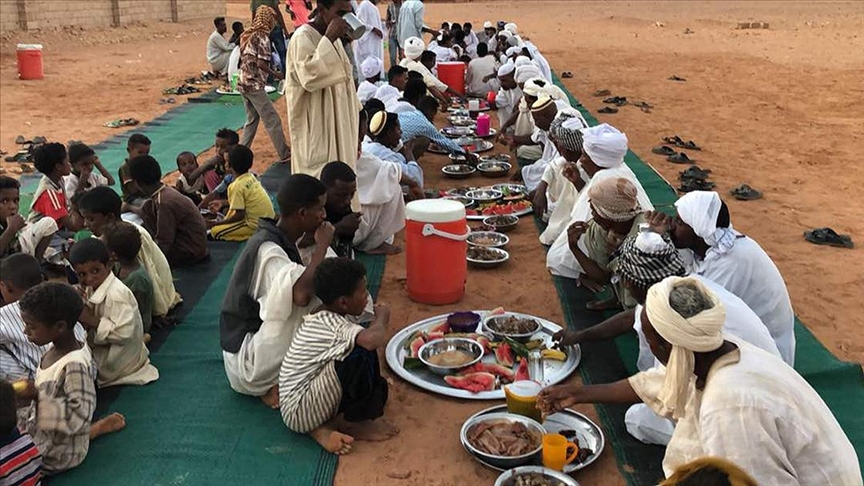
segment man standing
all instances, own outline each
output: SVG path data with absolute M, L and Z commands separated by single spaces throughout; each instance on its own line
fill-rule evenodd
M 398 31 L 399 16 L 402 4 L 402 0 L 392 0 L 387 9 L 386 24 L 387 30 L 388 28 L 389 39 L 388 49 L 390 57 L 390 65 L 393 66 L 397 65 L 401 57 L 400 52 L 400 45 Z
M 280 68 L 284 71 L 286 56 L 286 51 L 285 34 L 287 30 L 283 17 L 279 8 L 279 0 L 251 0 L 251 9 L 254 22 L 258 7 L 262 6 L 268 6 L 274 11 L 276 24 L 268 35 L 279 56 L 281 64 Z
M 383 26 L 377 6 L 379 0 L 364 0 L 357 8 L 356 15 L 361 22 L 366 26 L 366 30 L 364 34 L 361 38 L 354 42 L 355 56 L 355 61 L 358 66 L 362 66 L 364 61 L 368 58 L 373 57 L 383 60 Z
M 206 52 L 208 61 L 210 64 L 212 73 L 219 76 L 227 72 L 229 58 L 235 46 L 224 39 L 224 35 L 227 30 L 227 25 L 224 17 L 218 17 L 214 19 L 215 30 L 208 39 Z
M 341 15 L 353 12 L 349 0 L 318 0 L 316 16 L 309 22 L 296 30 L 289 46 L 286 85 L 289 131 L 293 146 L 292 169 L 294 174 L 307 174 L 318 177 L 324 165 L 334 160 L 341 160 L 353 168 L 357 157 L 358 116 L 361 107 L 357 96 L 352 71 L 352 67 L 342 41 L 350 28 Z
M 423 21 L 425 8 L 421 0 L 405 0 L 402 4 L 398 18 L 398 39 L 400 48 L 404 49 L 406 42 L 409 38 L 416 37 L 422 39 L 423 32 L 438 35 L 437 31 L 430 29 L 425 26 Z

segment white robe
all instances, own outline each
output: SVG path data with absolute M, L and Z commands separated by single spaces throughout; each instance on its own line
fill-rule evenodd
M 762 485 L 861 485 L 862 481 L 860 465 L 854 448 L 828 407 L 818 394 L 799 374 L 780 359 L 736 338 L 726 337 L 740 348 L 722 357 L 714 363 L 708 375 L 704 390 L 698 391 L 693 387 L 684 416 L 677 424 L 663 461 L 664 472 L 668 476 L 678 467 L 698 458 L 709 456 L 725 458 L 740 467 Z M 629 378 L 631 386 L 649 407 L 659 411 L 657 396 L 663 380 L 663 369 L 652 369 Z
M 555 145 L 549 140 L 547 132 L 535 126 L 534 131 L 531 138 L 534 143 L 543 147 L 543 152 L 540 159 L 529 165 L 527 165 L 521 169 L 522 178 L 525 185 L 529 191 L 533 191 L 541 181 L 549 163 L 560 156 Z
M 481 58 L 474 59 L 467 65 L 466 80 L 466 90 L 469 95 L 485 98 L 488 92 L 492 91 L 497 92 L 500 88 L 500 83 L 497 78 L 497 64 L 493 56 L 488 55 Z M 489 81 L 484 81 L 484 77 L 494 75 Z
M 376 248 L 386 242 L 392 242 L 393 236 L 405 227 L 405 205 L 400 181 L 402 177 L 401 165 L 386 162 L 369 153 L 361 153 L 357 163 L 357 185 L 362 214 L 359 227 L 352 243 L 358 249 L 364 251 Z
M 523 95 L 521 89 L 517 87 L 511 90 L 507 90 L 502 88 L 498 91 L 495 102 L 500 126 L 507 122 L 512 116 L 513 113 L 518 109 L 519 103 Z
M 553 275 L 576 279 L 582 271 L 581 267 L 570 249 L 566 230 L 569 225 L 576 222 L 587 222 L 592 216 L 589 197 L 589 190 L 597 181 L 609 178 L 625 178 L 632 182 L 637 188 L 637 200 L 644 211 L 650 211 L 654 209 L 647 194 L 633 172 L 626 164 L 622 163 L 617 167 L 601 170 L 595 174 L 579 193 L 570 215 L 569 221 L 564 225 L 561 233 L 555 237 L 554 241 L 547 254 L 547 267 Z M 551 230 L 548 228 L 541 237 L 541 241 L 550 239 L 554 235 L 546 233 Z M 580 240 L 580 246 L 585 251 L 584 243 Z
M 540 235 L 540 240 L 543 245 L 551 245 L 559 234 L 566 229 L 570 219 L 571 212 L 578 198 L 579 192 L 572 183 L 563 176 L 561 172 L 567 161 L 564 157 L 558 156 L 549 163 L 544 172 L 542 179 L 547 185 L 546 195 L 547 199 L 547 212 L 549 216 L 546 230 Z
M 366 31 L 358 40 L 354 41 L 354 47 L 355 61 L 357 66 L 361 66 L 364 60 L 372 56 L 382 60 L 384 59 L 383 50 L 383 37 L 378 36 L 373 33 L 373 29 L 378 29 L 383 35 L 385 31 L 377 6 L 366 0 L 359 4 L 354 15 L 366 26 Z
M 727 253 L 720 255 L 709 250 L 704 261 L 698 262 L 694 273 L 707 278 L 721 285 L 747 303 L 765 324 L 777 344 L 780 353 L 786 363 L 794 363 L 795 352 L 794 315 L 790 299 L 783 277 L 769 256 L 756 241 L 743 235 L 735 240 L 735 244 Z

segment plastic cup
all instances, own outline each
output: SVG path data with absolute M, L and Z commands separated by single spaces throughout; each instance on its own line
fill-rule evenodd
M 505 386 L 504 389 L 508 412 L 524 416 L 532 419 L 542 424 L 542 412 L 536 407 L 537 399 L 542 387 L 538 382 L 525 380 L 521 380 Z
M 569 441 L 561 434 L 544 434 L 542 444 L 542 460 L 545 467 L 558 471 L 562 471 L 565 465 L 569 464 L 575 460 L 578 455 L 579 449 L 578 445 Z

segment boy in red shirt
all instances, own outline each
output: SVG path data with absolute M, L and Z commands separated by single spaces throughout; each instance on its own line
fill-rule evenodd
M 27 221 L 29 223 L 35 223 L 48 216 L 56 221 L 58 228 L 64 229 L 75 232 L 79 229 L 70 216 L 68 205 L 63 185 L 63 177 L 71 174 L 71 166 L 67 151 L 64 145 L 59 143 L 48 143 L 41 146 L 35 153 L 35 168 L 43 175 L 34 194 Z

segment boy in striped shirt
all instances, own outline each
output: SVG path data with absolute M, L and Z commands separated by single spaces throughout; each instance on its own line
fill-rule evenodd
M 41 456 L 30 435 L 19 430 L 16 424 L 17 409 L 15 393 L 12 385 L 5 381 L 0 381 L 0 483 L 4 486 L 35 486 L 41 484 L 42 468 L 42 461 Z
M 279 377 L 280 410 L 286 425 L 294 432 L 310 434 L 326 451 L 339 455 L 350 452 L 354 440 L 381 441 L 394 437 L 400 430 L 384 419 L 379 419 L 383 414 L 388 395 L 387 383 L 380 374 L 380 368 L 376 350 L 386 343 L 390 312 L 387 306 L 380 304 L 374 306 L 374 320 L 368 328 L 352 323 L 347 316 L 359 316 L 363 314 L 368 299 L 365 267 L 361 263 L 345 258 L 328 258 L 317 268 L 314 277 L 315 292 L 324 304 L 304 318 L 294 337 L 281 366 Z

